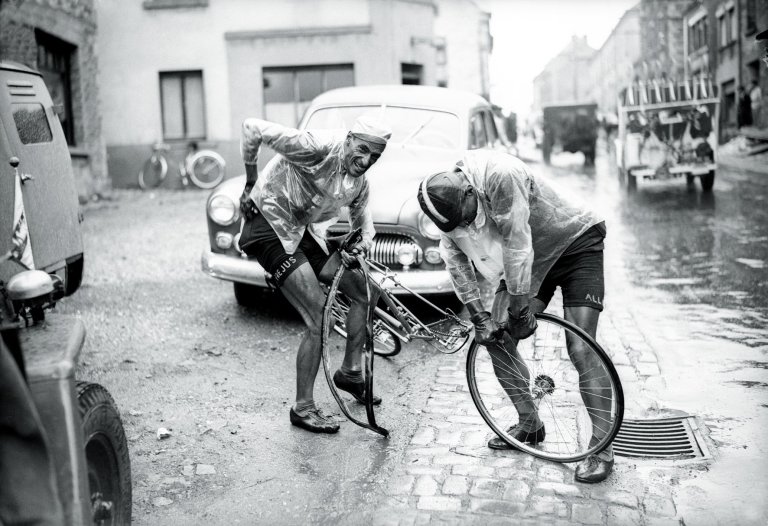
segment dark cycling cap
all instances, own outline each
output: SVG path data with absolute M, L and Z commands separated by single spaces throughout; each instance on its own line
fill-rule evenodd
M 418 192 L 418 200 L 422 210 L 442 231 L 449 232 L 455 229 L 460 223 L 462 219 L 461 209 L 464 193 L 462 187 L 464 179 L 460 172 L 452 171 L 447 171 L 430 175 L 420 184 Z

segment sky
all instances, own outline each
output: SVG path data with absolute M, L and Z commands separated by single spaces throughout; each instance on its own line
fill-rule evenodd
M 586 36 L 588 44 L 596 49 L 600 48 L 626 10 L 638 4 L 640 0 L 474 0 L 481 8 L 491 13 L 491 28 L 494 44 L 490 62 L 491 100 L 505 109 L 517 112 L 521 116 L 527 114 L 533 99 L 533 80 L 543 69 L 549 61 L 568 45 L 573 35 Z

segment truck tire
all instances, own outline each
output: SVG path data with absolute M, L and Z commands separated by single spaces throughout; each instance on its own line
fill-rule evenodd
M 711 170 L 708 174 L 700 176 L 700 181 L 702 188 L 703 192 L 711 192 L 714 184 L 715 176 L 715 171 Z
M 111 396 L 105 388 L 97 384 L 85 382 L 77 382 L 77 398 L 82 424 L 93 524 L 116 525 L 131 524 L 132 501 L 131 468 L 127 441 L 119 413 Z

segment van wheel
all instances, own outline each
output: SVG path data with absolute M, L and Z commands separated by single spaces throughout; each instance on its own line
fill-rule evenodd
M 700 176 L 700 181 L 702 188 L 703 192 L 711 192 L 714 184 L 715 176 L 715 171 L 711 170 L 708 174 Z
M 132 501 L 131 470 L 127 441 L 119 413 L 111 396 L 105 388 L 97 384 L 85 382 L 77 382 L 77 395 L 82 424 L 93 524 L 104 525 L 116 525 L 131 524 Z

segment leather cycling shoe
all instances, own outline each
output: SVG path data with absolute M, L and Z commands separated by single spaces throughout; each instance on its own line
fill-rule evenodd
M 334 373 L 333 380 L 336 387 L 351 394 L 357 402 L 365 404 L 365 387 L 364 382 L 355 382 L 351 380 L 339 369 Z M 380 397 L 373 395 L 373 405 L 377 405 L 381 404 L 382 400 Z
M 319 408 L 308 410 L 305 416 L 299 416 L 292 407 L 290 410 L 290 420 L 291 424 L 309 431 L 317 433 L 328 433 L 330 434 L 338 432 L 340 426 L 328 416 L 322 413 Z
M 546 433 L 544 425 L 534 432 L 525 432 L 527 431 L 517 429 L 518 425 L 516 424 L 508 429 L 507 433 L 520 442 L 528 443 L 533 445 L 537 444 L 545 439 Z M 489 448 L 501 450 L 519 449 L 509 444 L 500 437 L 493 437 L 487 444 Z
M 591 455 L 578 464 L 575 473 L 575 480 L 584 483 L 596 483 L 604 480 L 611 474 L 614 463 L 613 458 L 609 461 L 601 459 L 598 455 Z

